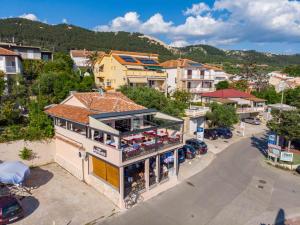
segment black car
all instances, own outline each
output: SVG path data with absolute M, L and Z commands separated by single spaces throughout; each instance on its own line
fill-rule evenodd
M 208 148 L 207 147 L 206 143 L 200 140 L 194 138 L 192 139 L 186 140 L 186 144 L 189 145 L 193 146 L 196 150 L 197 154 L 203 154 L 207 153 Z
M 194 147 L 190 145 L 184 145 L 183 147 L 178 150 L 178 152 L 183 152 L 186 159 L 191 159 L 195 157 L 196 155 L 196 151 Z
M 230 129 L 225 127 L 223 128 L 217 128 L 216 130 L 219 138 L 220 137 L 226 139 L 232 138 L 232 134 L 233 135 Z
M 298 166 L 295 171 L 300 174 L 300 166 Z
M 216 140 L 218 137 L 217 131 L 214 129 L 205 129 L 204 132 L 204 138 L 212 140 Z

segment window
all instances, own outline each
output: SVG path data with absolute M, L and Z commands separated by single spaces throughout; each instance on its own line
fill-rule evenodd
M 187 75 L 192 75 L 192 70 L 187 70 Z
M 155 81 L 153 80 L 149 80 L 149 86 L 151 87 L 155 85 Z
M 203 70 L 201 70 L 200 73 L 203 77 L 205 75 L 205 71 Z
M 111 87 L 111 81 L 106 81 L 106 86 Z
M 191 87 L 191 82 L 187 82 L 187 88 L 190 89 Z

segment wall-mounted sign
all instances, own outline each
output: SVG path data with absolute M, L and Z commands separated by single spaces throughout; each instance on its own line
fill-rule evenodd
M 273 134 L 269 134 L 268 139 L 268 145 L 276 145 L 276 134 L 272 133 Z
M 105 150 L 99 147 L 95 146 L 93 148 L 93 153 L 95 153 L 104 157 L 108 156 L 107 155 L 107 150 Z
M 196 135 L 197 139 L 203 141 L 204 137 L 204 128 L 202 127 L 197 127 L 197 130 Z
M 293 162 L 293 153 L 285 152 L 281 152 L 280 159 L 282 161 Z
M 277 147 L 269 147 L 268 151 L 268 155 L 275 158 L 280 158 L 280 156 L 281 150 L 279 146 L 275 146 Z

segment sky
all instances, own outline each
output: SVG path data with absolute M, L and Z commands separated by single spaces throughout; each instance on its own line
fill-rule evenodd
M 0 18 L 20 17 L 52 24 L 67 23 L 98 31 L 119 31 L 140 32 L 157 38 L 173 46 L 179 47 L 196 44 L 209 44 L 224 49 L 254 50 L 282 54 L 289 54 L 300 53 L 300 0 L 207 0 L 203 1 L 187 0 L 111 0 L 104 1 L 100 0 L 0 0 Z

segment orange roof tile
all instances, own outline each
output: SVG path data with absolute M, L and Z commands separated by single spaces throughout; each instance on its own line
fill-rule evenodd
M 93 112 L 87 109 L 81 107 L 73 106 L 69 105 L 59 104 L 45 110 L 46 113 L 50 115 L 66 119 L 72 121 L 81 123 L 86 124 L 89 122 L 89 115 L 95 114 L 95 112 Z
M 96 52 L 96 51 L 80 50 L 71 50 L 70 53 L 73 57 L 87 57 Z M 101 51 L 97 51 L 99 57 L 105 54 L 105 52 Z
M 189 59 L 177 59 L 175 60 L 169 60 L 162 63 L 161 64 L 162 67 L 167 68 L 171 68 L 184 67 L 188 67 L 189 65 L 189 63 L 199 63 L 194 61 L 193 61 Z
M 0 47 L 0 55 L 9 56 L 20 56 L 20 55 L 13 51 Z

